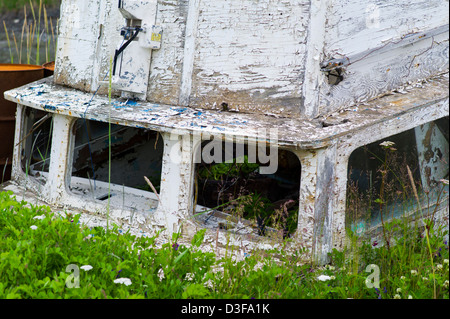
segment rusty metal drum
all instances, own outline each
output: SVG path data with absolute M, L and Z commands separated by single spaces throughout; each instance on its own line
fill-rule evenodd
M 55 62 L 56 61 L 52 61 L 44 64 L 42 66 L 44 69 L 44 77 L 46 77 L 50 76 L 54 74 Z
M 10 178 L 13 149 L 15 125 L 15 120 L 16 104 L 12 102 L 5 100 L 3 94 L 6 91 L 40 79 L 44 76 L 44 67 L 36 65 L 12 64 L 0 64 L 0 147 L 0 180 L 6 181 Z

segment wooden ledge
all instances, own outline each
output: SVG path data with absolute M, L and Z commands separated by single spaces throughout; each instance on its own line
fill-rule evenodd
M 333 114 L 315 119 L 297 118 L 283 118 L 268 114 L 250 114 L 204 110 L 187 107 L 173 106 L 113 98 L 110 107 L 107 96 L 88 93 L 54 84 L 52 76 L 15 89 L 5 92 L 5 99 L 30 107 L 73 117 L 106 122 L 122 125 L 149 129 L 164 132 L 176 132 L 180 134 L 221 134 L 241 137 L 250 140 L 261 140 L 263 134 L 268 140 L 270 129 L 278 129 L 277 142 L 280 147 L 293 147 L 303 149 L 318 149 L 332 144 L 336 139 L 350 133 L 355 134 L 359 131 L 394 118 L 400 118 L 406 114 L 437 105 L 438 108 L 445 108 L 448 114 L 448 101 L 449 93 L 448 72 L 419 83 L 411 84 L 366 103 L 360 104 Z

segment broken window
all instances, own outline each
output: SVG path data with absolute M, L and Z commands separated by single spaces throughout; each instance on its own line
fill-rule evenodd
M 71 183 L 72 192 L 80 194 L 90 194 L 92 199 L 103 201 L 107 200 L 109 195 L 111 200 L 116 206 L 134 210 L 139 209 L 145 210 L 156 208 L 156 196 L 151 191 L 151 186 L 145 181 L 144 175 L 159 192 L 162 162 L 163 142 L 158 132 L 145 129 L 118 125 L 112 125 L 109 129 L 110 124 L 91 120 L 80 119 L 75 122 L 73 129 L 75 136 L 75 143 L 73 153 L 73 159 Z M 109 152 L 109 141 L 111 141 L 111 156 Z M 149 204 L 148 198 L 154 199 L 154 202 Z
M 449 130 L 448 117 L 446 117 L 356 149 L 350 156 L 348 170 L 346 221 L 346 227 L 358 234 L 375 231 L 384 222 L 404 216 L 419 217 L 431 215 L 435 210 L 446 206 L 442 202 L 448 199 L 448 186 L 441 182 L 444 178 L 448 180 L 449 170 Z M 412 185 L 411 179 L 413 180 L 416 191 Z
M 197 156 L 201 155 L 201 159 L 196 160 L 194 196 L 194 211 L 198 214 L 196 219 L 206 227 L 224 229 L 242 234 L 250 233 L 261 236 L 275 236 L 279 238 L 286 238 L 293 234 L 297 228 L 301 166 L 298 158 L 294 153 L 276 148 L 265 147 L 265 154 L 277 163 L 269 163 L 265 160 L 261 161 L 261 157 L 255 147 L 247 144 L 217 141 L 204 141 L 201 146 L 201 151 L 197 152 Z M 277 165 L 273 173 L 263 175 L 259 168 L 266 168 L 273 165 Z
M 44 184 L 49 170 L 52 136 L 52 129 L 53 119 L 52 114 L 39 110 L 27 107 L 24 107 L 24 128 L 21 137 L 21 166 L 26 175 L 35 177 L 40 183 Z

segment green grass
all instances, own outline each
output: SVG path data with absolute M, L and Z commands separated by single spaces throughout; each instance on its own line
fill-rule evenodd
M 124 233 L 115 225 L 108 232 L 102 227 L 90 228 L 78 222 L 80 215 L 63 217 L 54 213 L 46 206 L 36 206 L 17 201 L 11 192 L 1 192 L 0 200 L 0 298 L 163 298 L 211 298 L 215 299 L 232 298 L 308 298 L 329 299 L 352 298 L 431 298 L 448 299 L 449 256 L 448 243 L 443 241 L 445 233 L 439 229 L 431 229 L 429 236 L 433 259 L 430 260 L 427 242 L 419 228 L 397 221 L 399 229 L 396 244 L 387 249 L 350 235 L 351 243 L 344 251 L 333 251 L 330 255 L 332 264 L 322 267 L 299 263 L 304 252 L 300 250 L 289 254 L 282 249 L 278 251 L 254 251 L 239 260 L 232 257 L 232 248 L 228 248 L 226 256 L 217 257 L 214 253 L 201 251 L 199 247 L 204 238 L 204 231 L 197 232 L 189 245 L 182 245 L 178 234 L 160 248 L 156 246 L 156 237 L 137 237 L 129 233 Z M 366 272 L 367 266 L 373 264 L 380 268 L 380 285 L 378 289 L 368 287 L 365 282 L 370 273 Z M 79 288 L 75 288 L 74 274 L 68 265 L 75 265 L 79 270 Z M 436 287 L 434 291 L 431 262 L 434 262 Z M 130 281 L 130 285 L 118 283 L 119 278 Z M 325 281 L 318 280 L 318 276 L 327 276 Z M 92 266 L 91 270 L 83 270 L 82 266 Z
M 12 28 L 3 21 L 3 27 L 7 42 L 9 51 L 10 63 L 23 63 L 40 65 L 55 60 L 56 44 L 56 40 L 55 29 L 57 28 L 58 20 L 54 21 L 48 18 L 46 3 L 49 1 L 41 0 L 28 0 L 26 4 L 22 7 L 24 20 L 22 25 L 20 34 L 16 34 Z
M 24 5 L 29 5 L 29 0 L 0 0 L 0 13 L 3 13 L 10 10 L 22 10 Z M 61 2 L 61 0 L 43 0 L 43 4 L 44 4 L 48 7 L 59 5 Z M 37 1 L 32 1 L 35 2 Z

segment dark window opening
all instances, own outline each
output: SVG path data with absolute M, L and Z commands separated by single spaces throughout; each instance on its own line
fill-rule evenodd
M 53 119 L 52 114 L 39 110 L 27 107 L 23 110 L 25 111 L 24 124 L 21 139 L 21 163 L 22 169 L 27 176 L 33 176 L 39 179 L 44 178 L 41 182 L 45 183 L 45 176 L 49 170 L 51 149 L 52 137 L 52 131 Z
M 79 119 L 74 125 L 75 142 L 73 156 L 72 178 L 71 187 L 74 193 L 84 187 L 84 194 L 87 190 L 98 200 L 103 201 L 109 198 L 118 200 L 125 206 L 132 206 L 136 203 L 130 203 L 125 197 L 125 193 L 130 193 L 129 188 L 134 189 L 133 194 L 138 195 L 152 190 L 145 180 L 144 176 L 148 178 L 159 193 L 162 165 L 163 141 L 158 132 L 145 129 L 111 124 L 111 135 L 108 123 L 89 120 Z M 110 183 L 115 185 L 114 190 L 108 195 L 106 184 Z M 109 161 L 109 143 L 111 139 L 111 161 Z M 88 181 L 82 187 L 80 178 Z
M 286 238 L 293 234 L 297 228 L 301 166 L 298 157 L 290 151 L 276 149 L 277 163 L 276 172 L 272 174 L 260 174 L 259 167 L 268 166 L 267 162 L 261 163 L 247 144 L 235 144 L 227 150 L 225 144 L 229 143 L 222 142 L 223 153 L 221 161 L 215 161 L 205 160 L 204 155 L 196 166 L 194 197 L 194 204 L 197 213 L 206 210 L 207 212 L 199 216 L 199 220 L 207 227 L 224 229 L 239 232 L 239 226 L 246 231 L 259 236 L 274 236 Z M 208 145 L 210 141 L 202 142 L 202 153 Z M 275 150 L 267 148 L 266 155 Z M 198 209 L 199 205 L 203 209 Z
M 442 205 L 444 207 L 443 201 L 448 200 L 448 186 L 442 180 L 448 180 L 449 170 L 449 153 L 448 134 L 449 130 L 448 117 L 446 117 L 359 148 L 352 153 L 349 160 L 348 173 L 346 217 L 346 226 L 357 234 L 362 234 L 368 231 L 374 231 L 384 223 L 396 218 L 410 216 L 414 218 L 431 214 Z M 413 180 L 417 193 L 417 198 L 411 180 Z

